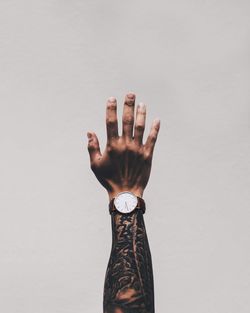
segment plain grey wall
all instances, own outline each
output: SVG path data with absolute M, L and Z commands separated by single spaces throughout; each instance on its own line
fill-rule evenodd
M 145 217 L 154 266 L 156 313 L 250 313 L 250 213 L 249 209 L 250 171 L 249 93 L 250 71 L 249 43 L 250 27 L 250 2 L 243 0 L 200 1 L 196 0 L 142 1 L 45 0 L 41 1 L 0 0 L 0 84 L 1 102 L 0 125 L 1 147 L 0 180 L 0 311 L 6 313 L 101 313 L 104 276 L 111 248 L 111 232 L 110 217 L 107 210 L 108 196 L 89 169 L 86 132 L 96 130 L 103 148 L 105 144 L 105 104 L 109 96 L 117 96 L 120 115 L 125 92 L 134 91 L 138 101 L 145 102 L 148 110 L 147 131 L 154 117 L 161 117 L 161 128 L 155 152 L 151 178 L 145 193 L 148 211 Z

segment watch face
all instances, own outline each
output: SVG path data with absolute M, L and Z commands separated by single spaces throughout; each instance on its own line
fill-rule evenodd
M 114 200 L 114 204 L 117 210 L 122 213 L 129 213 L 134 210 L 134 209 L 137 205 L 138 200 L 136 196 L 133 193 L 129 192 L 122 192 L 117 195 Z

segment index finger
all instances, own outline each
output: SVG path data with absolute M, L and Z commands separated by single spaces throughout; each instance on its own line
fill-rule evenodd
M 116 98 L 112 97 L 111 97 L 109 98 L 108 99 L 106 109 L 106 118 L 107 136 L 107 140 L 109 141 L 113 138 L 117 138 L 118 136 L 118 131 L 117 112 L 117 103 Z

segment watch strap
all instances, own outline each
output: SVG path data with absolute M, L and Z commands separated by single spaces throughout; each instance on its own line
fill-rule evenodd
M 137 204 L 133 211 L 129 212 L 131 213 L 135 210 L 137 209 L 141 210 L 143 214 L 145 213 L 146 209 L 145 201 L 140 197 L 137 196 L 137 200 L 138 200 Z M 114 212 L 118 212 L 118 211 L 115 206 L 114 203 L 115 198 L 111 199 L 111 200 L 109 204 L 109 211 L 111 215 Z M 127 213 L 126 213 L 124 214 L 129 214 Z

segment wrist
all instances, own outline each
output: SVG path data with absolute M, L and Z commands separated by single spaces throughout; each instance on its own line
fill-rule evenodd
M 145 191 L 141 188 L 131 188 L 123 187 L 125 188 L 121 188 L 110 191 L 108 191 L 109 201 L 110 201 L 118 195 L 116 194 L 120 194 L 119 193 L 127 191 L 127 192 L 131 192 L 136 196 L 140 197 L 141 199 L 143 196 L 143 191 Z

